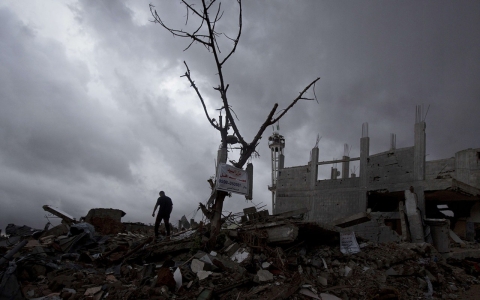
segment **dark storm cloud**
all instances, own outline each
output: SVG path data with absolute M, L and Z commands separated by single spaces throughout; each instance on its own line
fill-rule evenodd
M 240 71 L 235 81 L 245 88 L 237 91 L 247 101 L 256 101 L 259 113 L 268 109 L 270 103 L 293 98 L 303 85 L 317 76 L 322 76 L 316 90 L 320 104 L 300 103 L 281 123 L 289 145 L 296 144 L 295 139 L 288 139 L 292 129 L 307 123 L 310 131 L 318 132 L 326 139 L 337 140 L 340 157 L 343 153 L 343 143 L 347 142 L 357 148 L 363 122 L 370 122 L 370 134 L 375 136 L 374 151 L 384 151 L 388 145 L 389 133 L 397 133 L 399 146 L 410 146 L 413 142 L 412 131 L 416 104 L 425 104 L 425 109 L 430 105 L 427 121 L 427 138 L 431 145 L 438 145 L 438 140 L 446 140 L 462 132 L 462 142 L 442 147 L 428 147 L 428 152 L 437 157 L 449 156 L 460 149 L 475 146 L 475 130 L 478 126 L 478 119 L 473 116 L 479 112 L 477 103 L 479 96 L 477 84 L 480 75 L 478 60 L 480 52 L 478 14 L 480 10 L 478 3 L 465 2 L 460 3 L 400 2 L 385 5 L 366 1 L 355 3 L 310 2 L 308 6 L 289 3 L 278 4 L 274 7 L 255 2 L 248 15 L 248 4 L 245 13 L 247 20 L 244 33 L 243 47 L 247 50 L 237 56 L 239 62 L 233 71 L 250 69 L 239 65 L 251 66 L 255 73 Z M 236 110 L 242 115 L 243 108 L 248 111 L 248 105 Z M 317 134 L 311 134 L 312 145 Z M 258 89 L 266 92 L 257 93 Z

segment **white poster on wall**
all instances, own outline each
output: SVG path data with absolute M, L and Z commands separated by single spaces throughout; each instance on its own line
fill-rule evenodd
M 360 252 L 360 248 L 356 239 L 355 233 L 353 232 L 341 232 L 340 235 L 340 251 L 344 254 L 352 254 Z
M 248 195 L 248 176 L 246 171 L 226 164 L 221 162 L 218 166 L 216 185 L 216 189 L 223 191 L 236 193 L 244 195 Z

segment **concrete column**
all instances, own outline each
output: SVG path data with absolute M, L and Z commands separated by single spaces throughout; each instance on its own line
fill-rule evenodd
M 313 190 L 315 187 L 318 177 L 318 167 L 319 151 L 318 147 L 314 147 L 312 150 L 310 165 L 310 188 Z
M 347 161 L 351 158 L 347 156 L 343 156 L 344 163 L 343 161 L 342 163 L 342 175 L 341 173 L 342 179 L 344 179 L 349 178 L 349 161 Z
M 284 167 L 284 161 L 285 159 L 284 154 L 280 154 L 279 157 L 279 170 L 283 169 Z M 277 176 L 278 178 L 278 173 Z
M 420 214 L 421 212 L 417 210 L 418 203 L 418 199 L 417 195 L 413 192 L 409 190 L 405 190 L 405 206 L 407 217 L 409 222 L 409 226 L 412 242 L 417 243 L 424 242 L 424 230 L 421 216 Z
M 417 197 L 417 206 L 421 213 L 421 216 L 425 217 L 425 198 L 424 189 L 423 185 L 416 185 L 418 186 L 414 186 L 414 191 Z
M 360 141 L 360 164 L 359 177 L 360 187 L 359 208 L 364 209 L 366 210 L 367 206 L 367 180 L 367 169 L 369 153 L 369 136 L 365 137 L 362 137 Z
M 331 167 L 331 175 L 330 179 L 333 180 L 337 179 L 338 175 L 338 171 L 337 168 Z
M 414 129 L 415 133 L 414 142 L 414 181 L 423 181 L 425 178 L 425 167 L 426 145 L 426 135 L 425 130 L 426 126 L 425 122 L 417 122 Z

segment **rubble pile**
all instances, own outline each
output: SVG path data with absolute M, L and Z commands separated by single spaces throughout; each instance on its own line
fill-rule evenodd
M 19 227 L 11 236 L 0 241 L 0 299 L 256 299 L 461 299 L 461 295 L 473 284 L 478 284 L 478 265 L 472 261 L 447 261 L 429 243 L 393 243 L 377 244 L 361 241 L 358 253 L 342 253 L 339 244 L 339 231 L 335 228 L 315 223 L 304 222 L 292 213 L 278 216 L 258 215 L 250 219 L 243 216 L 243 223 L 227 223 L 219 236 L 215 248 L 208 251 L 206 245 L 210 237 L 208 227 L 203 224 L 189 230 L 175 233 L 169 238 L 155 240 L 151 234 L 127 232 L 104 234 L 112 231 L 112 222 L 106 222 L 102 231 L 102 222 L 96 222 L 95 227 L 86 222 L 67 226 L 63 224 L 48 230 L 39 231 Z

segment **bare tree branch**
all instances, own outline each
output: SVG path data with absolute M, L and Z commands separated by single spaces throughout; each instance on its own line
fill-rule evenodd
M 237 37 L 234 41 L 234 46 L 233 48 L 227 56 L 221 61 L 220 65 L 222 66 L 230 57 L 235 51 L 241 35 L 242 27 L 242 11 L 241 0 L 237 0 L 237 1 L 239 5 L 239 29 Z
M 215 119 L 212 119 L 209 115 L 203 98 L 197 87 L 191 77 L 191 74 L 187 64 L 184 62 L 185 65 L 187 70 L 185 74 L 182 76 L 180 77 L 186 77 L 189 81 L 191 85 L 194 89 L 196 91 L 197 95 L 199 98 L 204 109 L 204 111 L 209 122 L 215 129 L 220 130 L 221 130 L 220 125 L 219 127 L 216 123 L 215 125 Z
M 198 34 L 198 32 L 203 25 L 203 20 L 202 18 L 202 22 L 199 27 L 195 30 L 193 34 L 191 34 L 185 31 L 171 28 L 166 25 L 162 20 L 160 17 L 152 4 L 150 4 L 150 9 L 151 13 L 154 18 L 152 22 L 160 24 L 160 25 L 175 36 L 181 37 L 185 37 L 190 38 L 195 41 L 200 43 L 208 47 L 212 47 L 213 45 L 209 42 L 202 40 L 202 38 L 209 39 L 209 35 L 202 35 Z M 189 48 L 188 46 L 187 49 Z
M 304 89 L 299 95 L 299 96 L 292 101 L 292 102 L 279 116 L 272 120 L 271 121 L 270 125 L 275 123 L 283 117 L 298 101 L 305 98 L 302 97 L 310 88 L 313 85 L 319 80 L 320 80 L 320 76 L 313 81 L 306 87 Z M 314 100 L 312 99 L 307 99 L 310 100 Z
M 194 9 L 193 7 L 194 6 L 189 4 L 184 0 L 180 1 L 189 9 L 193 11 L 192 12 L 198 16 L 198 17 L 203 18 L 204 14 L 201 14 Z M 204 13 L 206 13 L 205 11 Z

